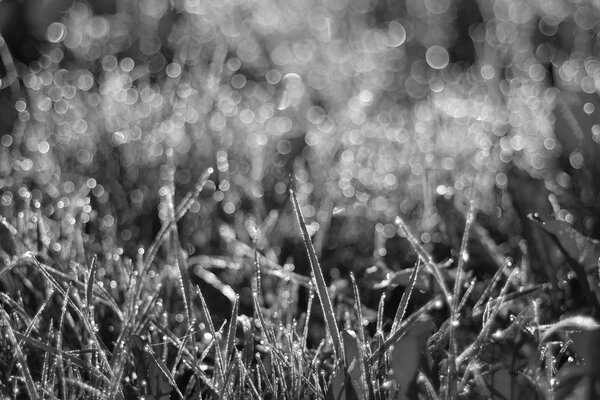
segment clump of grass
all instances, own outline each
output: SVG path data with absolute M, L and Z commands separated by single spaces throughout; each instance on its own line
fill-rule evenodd
M 3 221 L 17 250 L 0 273 L 22 287 L 16 299 L 2 292 L 0 327 L 5 343 L 0 355 L 7 367 L 3 386 L 15 398 L 74 398 L 121 399 L 142 396 L 147 399 L 180 398 L 356 398 L 365 399 L 404 398 L 453 399 L 475 396 L 506 398 L 552 397 L 557 392 L 557 376 L 570 351 L 568 341 L 552 340 L 552 334 L 573 330 L 571 324 L 594 333 L 598 325 L 578 319 L 545 327 L 540 326 L 540 302 L 536 297 L 544 294 L 545 287 L 520 283 L 519 267 L 508 261 L 489 278 L 478 279 L 465 269 L 471 228 L 475 220 L 475 209 L 469 208 L 456 267 L 448 269 L 447 262 L 438 264 L 401 217 L 395 222 L 419 257 L 408 279 L 399 280 L 405 287 L 392 319 L 385 318 L 389 298 L 382 295 L 373 332 L 366 328 L 365 310 L 369 309 L 361 300 L 360 282 L 350 273 L 348 298 L 333 284 L 328 284 L 314 248 L 295 190 L 290 189 L 290 199 L 311 268 L 310 278 L 295 274 L 235 238 L 228 239 L 240 252 L 237 257 L 254 258 L 250 266 L 251 312 L 243 315 L 240 294 L 234 295 L 225 321 L 217 318 L 210 308 L 216 306 L 190 278 L 190 273 L 213 265 L 242 272 L 249 265 L 221 257 L 187 258 L 177 238 L 177 223 L 200 194 L 211 173 L 207 169 L 193 192 L 188 193 L 176 208 L 173 204 L 174 192 L 167 195 L 170 213 L 145 256 L 136 265 L 128 258 L 114 259 L 77 252 L 77 258 L 65 264 L 59 254 L 52 254 L 29 239 L 34 218 L 16 223 L 23 228 L 19 234 L 10 221 Z M 268 284 L 278 286 L 280 299 L 269 306 L 263 291 L 263 274 L 269 277 Z M 316 345 L 309 345 L 309 331 L 323 318 L 325 330 Z M 308 305 L 303 311 L 296 302 L 285 300 L 298 297 L 300 287 L 308 288 Z M 220 278 L 206 270 L 210 275 L 196 274 L 219 290 Z M 29 297 L 39 299 L 37 311 L 31 316 Z M 416 289 L 422 279 L 431 279 L 435 284 Z M 165 246 L 166 255 L 156 258 L 160 246 Z M 513 352 L 503 352 L 506 346 L 512 346 Z
M 600 396 L 594 384 L 600 377 L 596 344 L 600 312 L 598 281 L 599 242 L 580 233 L 598 232 L 598 126 L 588 126 L 596 101 L 577 91 L 589 93 L 598 76 L 593 53 L 596 35 L 578 35 L 578 51 L 555 46 L 563 30 L 543 40 L 556 17 L 548 9 L 505 1 L 513 12 L 481 2 L 481 10 L 455 6 L 409 7 L 405 20 L 379 2 L 321 7 L 311 2 L 265 0 L 251 3 L 226 0 L 220 8 L 189 2 L 123 2 L 116 13 L 97 14 L 87 2 L 77 2 L 48 27 L 40 59 L 26 65 L 11 55 L 10 45 L 0 34 L 0 96 L 9 93 L 14 130 L 5 133 L 5 108 L 0 123 L 0 295 L 0 393 L 7 398 L 59 399 L 196 398 L 429 398 L 565 398 L 570 390 L 588 399 Z M 418 40 L 418 32 L 447 33 L 456 39 L 456 52 Z M 480 213 L 472 204 L 459 212 L 449 198 L 476 198 Z M 594 9 L 563 6 L 575 24 L 587 24 L 578 12 Z M 453 59 L 471 46 L 477 50 L 466 63 Z M 462 33 L 454 29 L 459 20 L 478 21 Z M 563 55 L 544 62 L 547 45 Z M 556 220 L 530 213 L 548 210 L 548 199 Z M 296 183 L 286 195 L 286 175 L 293 175 Z M 543 62 L 559 73 L 548 80 Z M 557 87 L 574 89 L 566 100 Z M 523 40 L 533 31 L 537 40 Z

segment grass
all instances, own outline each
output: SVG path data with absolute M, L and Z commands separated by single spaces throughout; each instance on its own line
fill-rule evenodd
M 12 56 L 11 42 L 0 35 L 0 340 L 0 393 L 3 399 L 241 399 L 598 399 L 600 375 L 598 348 L 600 230 L 597 98 L 600 64 L 592 53 L 595 5 L 539 7 L 517 0 L 478 2 L 473 10 L 447 2 L 407 2 L 398 8 L 378 2 L 313 2 L 279 1 L 147 2 L 119 2 L 115 13 L 98 11 L 96 2 L 76 2 L 47 25 L 37 58 L 29 63 Z M 563 31 L 574 31 L 579 50 L 567 49 Z M 4 114 L 15 116 L 6 129 Z
M 476 397 L 515 398 L 560 398 L 559 372 L 567 370 L 577 355 L 569 347 L 583 339 L 554 340 L 557 333 L 576 331 L 596 333 L 596 321 L 579 317 L 542 327 L 540 321 L 548 286 L 521 283 L 521 267 L 508 261 L 490 278 L 480 279 L 463 269 L 468 256 L 469 233 L 476 221 L 473 207 L 468 211 L 456 269 L 436 262 L 400 217 L 396 221 L 400 234 L 406 238 L 419 258 L 407 281 L 393 319 L 386 319 L 387 300 L 383 294 L 371 331 L 357 280 L 350 275 L 348 296 L 326 282 L 293 186 L 290 192 L 299 232 L 311 264 L 312 278 L 308 285 L 308 305 L 304 312 L 297 306 L 307 282 L 272 261 L 267 266 L 255 245 L 246 250 L 246 258 L 254 257 L 254 262 L 242 262 L 242 269 L 252 268 L 252 313 L 241 315 L 239 294 L 225 307 L 231 311 L 227 318 L 216 320 L 202 289 L 189 279 L 194 266 L 183 251 L 174 228 L 206 185 L 210 170 L 202 176 L 195 190 L 187 194 L 176 208 L 172 193 L 165 197 L 171 211 L 146 254 L 142 252 L 135 263 L 129 259 L 109 260 L 71 250 L 78 257 L 65 263 L 37 234 L 44 216 L 26 209 L 29 220 L 3 221 L 4 241 L 17 249 L 0 273 L 10 284 L 2 294 L 3 390 L 9 398 L 82 398 L 115 399 L 141 397 L 148 399 L 179 398 L 411 398 L 448 399 Z M 324 320 L 325 335 L 315 347 L 308 346 L 309 329 Z M 263 288 L 267 277 L 278 292 L 278 300 L 267 307 Z M 415 289 L 418 279 L 430 281 L 429 290 Z M 155 258 L 160 248 L 166 249 L 160 262 Z M 72 229 L 70 241 L 82 233 Z

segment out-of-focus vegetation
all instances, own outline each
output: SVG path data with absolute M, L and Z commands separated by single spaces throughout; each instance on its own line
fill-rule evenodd
M 33 378 L 14 369 L 2 375 L 1 391 L 42 396 L 87 393 L 111 398 L 141 392 L 130 372 L 145 358 L 144 340 L 164 342 L 161 357 L 173 371 L 156 379 L 170 391 L 173 377 L 183 393 L 197 378 L 210 388 L 204 395 L 239 395 L 224 389 L 230 376 L 245 392 L 244 376 L 250 376 L 257 394 L 321 397 L 347 375 L 366 383 L 357 396 L 411 396 L 533 398 L 533 393 L 553 395 L 561 368 L 572 376 L 597 379 L 597 368 L 580 360 L 583 339 L 574 339 L 576 350 L 552 335 L 574 327 L 595 333 L 593 321 L 569 318 L 571 324 L 549 325 L 568 315 L 598 316 L 597 275 L 600 229 L 600 118 L 599 3 L 581 0 L 405 0 L 244 1 L 216 0 L 48 2 L 0 1 L 0 229 L 3 323 L 13 350 L 0 354 L 4 367 L 24 363 L 21 348 L 50 369 L 74 362 L 66 376 L 32 369 Z M 330 295 L 334 305 L 315 307 L 314 323 L 307 327 L 308 277 L 322 268 L 325 282 L 315 281 L 320 304 Z M 221 332 L 221 350 L 213 351 L 209 326 L 237 316 L 236 294 L 239 298 L 238 331 Z M 288 190 L 296 189 L 300 224 L 315 247 L 304 247 Z M 245 356 L 256 335 L 262 360 L 231 361 L 232 353 Z M 272 360 L 285 354 L 293 359 L 308 340 L 312 363 Z M 84 367 L 71 359 L 88 339 L 93 354 Z M 368 338 L 352 313 L 360 289 Z M 260 381 L 274 370 L 293 368 L 299 369 L 278 377 L 286 384 Z M 395 348 L 427 349 L 402 364 Z M 430 319 L 400 323 L 406 311 L 428 314 Z M 432 275 L 410 275 L 418 257 Z M 494 353 L 516 348 L 512 364 Z M 355 357 L 338 353 L 347 346 L 362 348 Z M 120 343 L 131 346 L 138 362 L 119 350 Z M 59 378 L 56 391 L 35 386 Z M 87 366 L 122 374 L 95 376 Z M 414 341 L 391 342 L 395 331 Z M 209 311 L 201 306 L 196 285 L 203 291 Z M 254 251 L 264 279 L 255 278 Z M 104 304 L 86 315 L 96 296 Z M 351 367 L 354 357 L 364 368 L 358 375 Z M 208 167 L 215 168 L 208 182 L 201 177 Z M 85 374 L 85 387 L 70 382 Z M 358 287 L 350 285 L 350 271 L 357 275 Z M 541 356 L 539 364 L 518 363 Z M 73 326 L 89 319 L 81 333 Z M 575 373 L 575 364 L 592 372 Z M 317 347 L 325 335 L 333 340 Z

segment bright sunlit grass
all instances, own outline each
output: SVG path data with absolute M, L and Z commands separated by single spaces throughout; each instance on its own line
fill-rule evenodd
M 458 2 L 448 0 L 391 2 L 364 0 L 284 1 L 190 0 L 172 1 L 143 0 L 118 2 L 78 1 L 67 5 L 25 1 L 21 8 L 0 2 L 0 197 L 0 393 L 3 399 L 346 399 L 597 399 L 600 368 L 598 351 L 600 220 L 598 173 L 600 61 L 597 57 L 598 5 L 583 2 L 507 0 Z M 19 17 L 29 22 L 13 32 Z

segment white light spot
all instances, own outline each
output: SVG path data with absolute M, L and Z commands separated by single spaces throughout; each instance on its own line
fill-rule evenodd
M 387 45 L 390 47 L 398 47 L 402 45 L 406 40 L 406 31 L 404 27 L 399 23 L 393 20 L 388 27 L 388 38 Z
M 442 69 L 446 67 L 449 63 L 449 55 L 448 51 L 444 48 L 436 45 L 437 46 L 432 46 L 427 50 L 426 55 L 426 61 L 432 68 L 437 69 Z
M 48 26 L 46 33 L 46 39 L 52 43 L 58 43 L 64 40 L 66 33 L 66 26 L 59 22 L 54 22 Z
M 45 154 L 49 151 L 50 147 L 47 141 L 43 140 L 38 145 L 38 150 L 41 154 Z
M 180 65 L 176 63 L 172 63 L 167 66 L 166 71 L 167 75 L 171 78 L 175 78 L 179 76 L 181 73 L 182 69 Z

